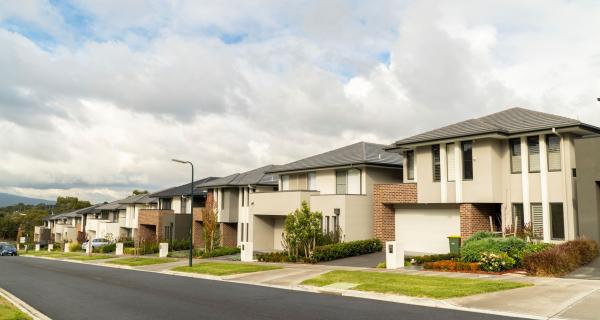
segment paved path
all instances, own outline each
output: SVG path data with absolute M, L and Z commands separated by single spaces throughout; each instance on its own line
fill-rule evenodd
M 566 278 L 582 279 L 591 280 L 600 280 L 600 256 L 593 261 L 587 265 L 581 267 L 566 276 Z
M 108 268 L 95 265 L 22 257 L 1 257 L 0 262 L 0 286 L 53 319 L 244 319 L 374 319 L 393 318 L 406 320 L 415 319 L 510 319 L 504 317 L 445 309 L 440 309 L 372 300 L 294 291 L 220 281 L 215 281 L 122 269 Z

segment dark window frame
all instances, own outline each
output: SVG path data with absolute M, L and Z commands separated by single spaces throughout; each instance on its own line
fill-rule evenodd
M 552 202 L 549 204 L 550 228 L 550 234 L 551 240 L 560 241 L 564 241 L 565 239 L 565 226 L 564 217 L 565 219 L 564 211 L 564 207 L 563 203 L 557 202 Z M 561 213 L 561 217 L 560 221 L 562 229 L 562 237 L 555 237 L 555 226 L 554 224 L 555 220 L 553 206 L 559 206 L 560 208 Z
M 528 136 L 526 139 L 527 143 L 528 159 L 527 158 L 528 168 L 528 172 L 531 173 L 540 173 L 541 169 L 541 161 L 539 136 Z M 530 149 L 530 142 L 535 143 L 537 143 L 537 148 L 538 160 L 540 163 L 538 164 L 539 168 L 538 170 L 532 170 L 531 167 L 531 155 L 536 153 L 532 153 Z
M 546 149 L 547 157 L 546 155 L 547 161 L 547 166 L 548 172 L 560 172 L 562 169 L 562 161 L 559 162 L 560 168 L 556 169 L 551 169 L 550 166 L 550 138 L 554 138 L 558 139 L 558 150 L 559 156 L 562 160 L 561 149 L 561 138 L 555 135 L 546 135 Z
M 511 170 L 511 174 L 521 174 L 523 170 L 522 165 L 521 165 L 521 169 L 517 171 L 513 166 L 513 157 L 517 157 L 517 155 L 520 159 L 521 164 L 522 163 L 521 139 L 519 138 L 513 138 L 509 139 L 509 156 Z M 518 155 L 514 153 L 513 145 L 518 146 Z
M 440 182 L 441 180 L 441 161 L 440 150 L 440 146 L 438 143 L 437 145 L 433 145 L 431 146 L 432 158 L 432 178 L 433 182 Z M 436 175 L 436 167 L 438 172 L 437 174 L 437 178 Z M 437 155 L 437 159 L 436 161 L 436 157 Z
M 408 150 L 407 152 L 406 150 L 407 166 L 407 180 L 415 180 L 415 151 L 413 150 Z M 412 167 L 412 172 L 411 174 L 411 170 L 408 169 Z
M 461 143 L 462 169 L 462 180 L 466 181 L 470 181 L 473 180 L 474 173 L 473 170 L 473 142 L 472 140 L 470 141 L 462 141 Z M 467 167 L 470 167 L 470 177 L 467 177 Z M 467 152 L 465 149 L 465 145 L 470 145 L 470 148 Z M 470 156 L 468 160 L 466 154 L 466 153 L 469 152 Z

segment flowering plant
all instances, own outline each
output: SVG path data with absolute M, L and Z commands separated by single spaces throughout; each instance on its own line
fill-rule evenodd
M 480 267 L 482 270 L 496 272 L 512 269 L 515 265 L 515 260 L 502 251 L 502 253 L 482 252 L 480 260 Z

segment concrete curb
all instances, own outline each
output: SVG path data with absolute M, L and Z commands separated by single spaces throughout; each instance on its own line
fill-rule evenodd
M 11 303 L 17 308 L 35 320 L 51 320 L 51 319 L 31 306 L 2 288 L 0 288 L 0 296 L 2 297 Z

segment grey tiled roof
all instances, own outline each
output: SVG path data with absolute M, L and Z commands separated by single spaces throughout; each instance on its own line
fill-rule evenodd
M 579 126 L 584 126 L 593 130 L 600 130 L 600 129 L 590 125 L 585 124 L 577 120 L 555 115 L 522 108 L 512 108 L 479 118 L 471 119 L 426 132 L 397 141 L 392 147 L 396 147 L 408 144 L 433 141 L 452 138 L 482 134 L 498 133 L 499 134 L 508 135 L 540 130 L 545 130 L 553 128 L 559 128 Z
M 156 198 L 174 197 L 179 196 L 190 196 L 191 182 L 183 185 L 175 187 L 170 188 L 150 194 L 151 197 Z M 214 177 L 207 177 L 194 182 L 194 187 L 197 187 L 198 185 L 220 178 Z
M 222 186 L 237 186 L 260 185 L 277 185 L 278 181 L 275 176 L 265 173 L 276 167 L 276 165 L 269 165 L 242 173 L 238 173 L 230 175 L 225 177 L 212 180 L 198 185 L 196 188 L 204 188 Z
M 126 198 L 118 201 L 121 204 L 143 204 L 154 203 L 158 201 L 154 198 L 150 197 L 150 195 L 148 194 L 142 194 L 138 195 L 133 195 Z
M 119 200 L 100 205 L 97 209 L 100 210 L 106 210 L 110 211 L 115 210 L 119 210 L 126 209 L 126 205 L 119 203 L 121 202 L 118 202 L 123 200 Z
M 103 204 L 98 204 L 88 207 L 69 212 L 62 213 L 54 215 L 47 216 L 47 220 L 57 220 L 72 217 L 78 217 L 88 213 L 94 212 L 98 212 L 100 210 L 97 208 Z
M 359 142 L 354 144 L 316 155 L 283 165 L 277 167 L 269 172 L 282 172 L 313 169 L 329 167 L 337 167 L 342 166 L 364 164 L 401 167 L 402 163 L 402 156 L 397 153 L 388 152 L 384 150 L 385 145 L 363 142 Z

